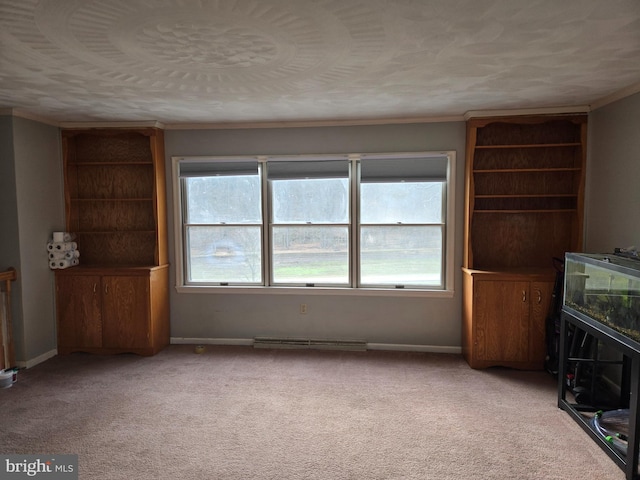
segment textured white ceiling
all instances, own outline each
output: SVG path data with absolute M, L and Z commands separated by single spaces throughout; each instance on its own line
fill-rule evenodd
M 0 106 L 58 121 L 158 121 L 166 123 L 316 121 L 459 116 L 470 110 L 537 108 L 586 105 L 640 82 L 640 0 L 0 0 Z

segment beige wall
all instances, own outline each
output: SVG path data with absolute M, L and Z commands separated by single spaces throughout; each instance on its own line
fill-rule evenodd
M 617 247 L 640 246 L 640 93 L 595 110 L 590 114 L 587 177 L 586 206 L 586 226 L 585 251 L 595 253 L 610 253 Z
M 251 339 L 257 336 L 274 336 L 365 341 L 384 344 L 430 346 L 459 349 L 461 321 L 461 272 L 463 224 L 465 122 L 447 122 L 398 125 L 238 130 L 177 130 L 165 132 L 167 172 L 171 172 L 170 156 L 197 155 L 289 154 L 372 152 L 430 151 L 453 150 L 457 152 L 455 255 L 455 294 L 449 298 L 371 296 L 264 294 L 256 295 L 238 294 L 230 295 L 177 293 L 172 287 L 171 298 L 171 337 L 217 339 Z M 173 204 L 173 190 L 169 173 L 168 196 L 170 211 Z M 299 315 L 299 303 L 308 304 L 307 315 Z M 173 264 L 175 251 L 171 234 L 170 257 Z M 172 267 L 172 285 L 175 285 L 175 268 Z M 170 231 L 173 232 L 173 217 L 170 212 Z
M 0 171 L 3 177 L 1 198 L 4 203 L 1 223 L 3 231 L 0 252 L 0 269 L 12 266 L 18 270 L 18 278 L 12 287 L 12 304 L 16 358 L 19 364 L 23 366 L 55 354 L 56 345 L 53 273 L 49 270 L 46 249 L 46 244 L 52 231 L 61 229 L 64 225 L 64 213 L 59 128 L 17 117 L 3 116 L 0 123 L 0 135 L 3 141 Z M 8 179 L 9 183 L 6 190 L 4 184 Z

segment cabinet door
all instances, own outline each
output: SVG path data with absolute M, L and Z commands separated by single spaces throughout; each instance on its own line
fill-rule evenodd
M 56 278 L 56 297 L 58 317 L 58 344 L 59 348 L 72 347 L 93 348 L 102 346 L 101 295 L 101 280 L 99 276 L 71 275 L 61 275 Z
M 133 348 L 144 348 L 149 346 L 149 278 L 144 276 L 106 276 L 102 278 L 103 284 L 103 339 L 105 348 L 116 348 L 120 349 Z
M 474 290 L 475 318 L 476 359 L 482 361 L 511 362 L 527 362 L 529 355 L 529 282 L 521 281 L 477 281 Z
M 543 368 L 544 362 L 546 355 L 546 341 L 545 343 L 546 334 L 545 327 L 546 319 L 549 313 L 551 303 L 553 288 L 553 283 L 549 282 L 532 282 L 530 290 L 531 294 L 530 303 L 531 303 L 529 328 L 530 332 L 530 340 L 529 344 L 530 352 L 530 361 L 540 363 L 540 368 Z

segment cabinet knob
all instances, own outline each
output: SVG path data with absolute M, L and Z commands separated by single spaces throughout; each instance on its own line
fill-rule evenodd
M 526 298 L 526 292 L 524 289 L 522 292 L 522 302 L 526 302 L 527 301 Z
M 542 300 L 542 295 L 540 290 L 537 290 L 537 303 L 540 304 Z

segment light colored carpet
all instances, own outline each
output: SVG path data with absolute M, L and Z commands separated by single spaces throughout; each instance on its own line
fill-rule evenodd
M 0 453 L 79 454 L 80 479 L 173 479 L 466 479 L 623 480 L 625 475 L 567 414 L 556 407 L 556 381 L 545 372 L 522 372 L 505 369 L 471 370 L 460 356 L 401 352 L 346 352 L 298 350 L 255 350 L 249 347 L 208 347 L 202 355 L 195 354 L 192 346 L 173 346 L 149 358 L 131 355 L 101 356 L 78 354 L 55 358 L 21 373 L 14 387 L 0 391 Z

